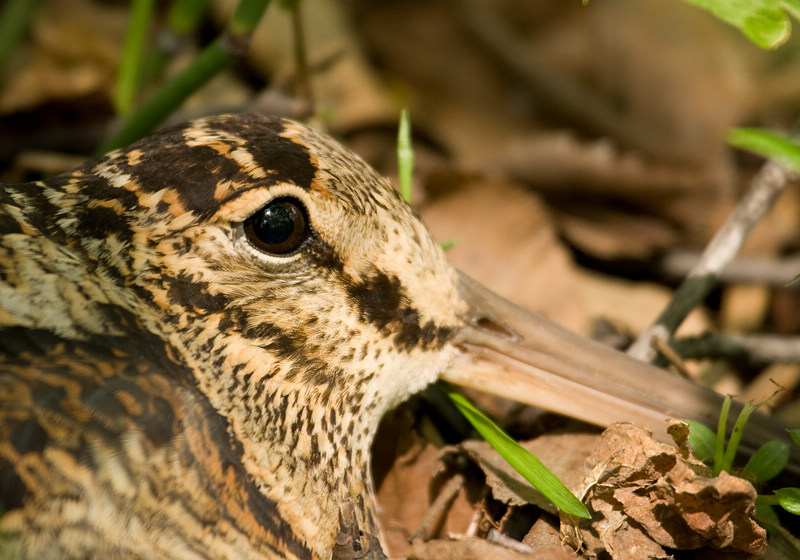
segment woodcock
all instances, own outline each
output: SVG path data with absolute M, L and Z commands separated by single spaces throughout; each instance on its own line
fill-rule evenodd
M 0 207 L 0 558 L 330 558 L 338 533 L 340 504 L 351 501 L 366 533 L 377 535 L 369 467 L 371 442 L 382 414 L 440 377 L 526 401 L 601 424 L 627 419 L 664 432 L 666 416 L 713 420 L 720 398 L 664 371 L 626 358 L 517 308 L 452 269 L 418 217 L 383 178 L 336 142 L 302 125 L 281 119 L 242 115 L 208 118 L 166 130 L 58 177 L 34 183 L 3 186 Z M 753 438 L 769 437 L 778 427 L 762 416 L 754 425 Z

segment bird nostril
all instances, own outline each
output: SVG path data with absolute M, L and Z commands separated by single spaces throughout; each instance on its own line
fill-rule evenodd
M 516 338 L 515 334 L 506 326 L 487 316 L 481 316 L 475 320 L 475 326 L 480 328 L 502 336 L 508 339 L 512 339 Z

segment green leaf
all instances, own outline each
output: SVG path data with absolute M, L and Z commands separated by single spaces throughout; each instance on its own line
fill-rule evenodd
M 789 457 L 789 445 L 782 441 L 774 440 L 765 443 L 754 453 L 745 466 L 745 471 L 752 473 L 755 478 L 758 482 L 765 482 L 772 479 L 780 473 L 787 464 Z
M 486 441 L 491 444 L 510 465 L 560 509 L 566 513 L 581 518 L 590 520 L 591 516 L 584 504 L 574 496 L 558 478 L 534 455 L 522 447 L 475 407 L 469 400 L 446 384 L 442 383 L 442 387 L 454 404 Z
M 794 488 L 790 487 L 788 488 L 783 488 L 776 491 L 779 503 L 785 510 L 795 515 L 800 515 L 800 488 Z
M 791 438 L 796 445 L 800 446 L 800 429 L 790 429 L 786 431 L 790 432 L 789 433 Z
M 786 42 L 792 29 L 789 14 L 800 20 L 800 0 L 685 0 L 688 2 L 709 11 L 722 20 L 736 27 L 752 41 L 762 48 L 775 48 Z
M 711 459 L 714 455 L 716 437 L 714 432 L 705 425 L 697 421 L 685 420 L 690 429 L 689 442 L 695 452 L 701 460 Z
M 796 172 L 800 172 L 800 142 L 796 139 L 789 136 L 768 130 L 756 128 L 734 128 L 729 131 L 727 139 L 728 143 L 736 147 L 750 151 L 776 161 L 790 168 Z

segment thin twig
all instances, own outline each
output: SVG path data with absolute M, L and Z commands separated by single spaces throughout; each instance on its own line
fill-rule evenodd
M 732 214 L 705 249 L 700 260 L 675 292 L 670 302 L 653 325 L 640 335 L 627 351 L 628 355 L 649 363 L 658 355 L 650 343 L 654 336 L 668 340 L 692 309 L 706 297 L 716 283 L 720 273 L 735 257 L 752 229 L 758 221 L 770 208 L 787 183 L 790 173 L 778 163 L 769 160 L 762 167 Z
M 681 357 L 670 345 L 667 341 L 655 337 L 650 341 L 653 346 L 684 378 L 690 379 L 691 375 Z
M 457 474 L 449 479 L 426 512 L 417 529 L 411 536 L 409 542 L 421 537 L 424 540 L 428 540 L 433 537 L 434 531 L 434 527 L 440 524 L 442 518 L 453 502 L 464 485 L 465 480 L 463 475 Z
M 779 287 L 785 287 L 800 271 L 800 254 L 795 254 L 777 258 L 749 257 L 740 257 L 731 262 L 718 276 L 718 281 L 733 283 L 749 283 Z M 662 273 L 672 278 L 681 278 L 686 276 L 700 260 L 701 256 L 699 252 L 676 250 L 664 256 L 659 263 L 659 268 Z
M 670 345 L 682 359 L 725 359 L 733 361 L 744 361 L 757 364 L 770 363 L 800 363 L 800 337 L 792 336 L 764 335 L 731 335 L 706 334 L 699 336 L 672 339 Z
M 492 527 L 488 532 L 486 540 L 491 543 L 500 545 L 522 553 L 532 553 L 536 550 L 530 546 L 519 541 L 503 533 Z

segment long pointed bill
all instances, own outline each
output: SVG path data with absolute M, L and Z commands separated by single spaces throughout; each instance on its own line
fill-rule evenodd
M 603 426 L 619 421 L 633 422 L 651 429 L 658 438 L 666 440 L 667 418 L 701 421 L 715 431 L 723 398 L 714 392 L 667 371 L 641 362 L 568 330 L 538 315 L 527 311 L 504 299 L 462 274 L 460 290 L 470 309 L 465 326 L 456 336 L 455 343 L 462 352 L 451 368 L 441 375 L 444 380 Z M 785 428 L 775 419 L 757 412 L 750 417 L 741 446 L 743 451 L 751 452 L 764 442 L 774 439 L 789 441 Z M 734 402 L 729 417 L 731 425 L 742 407 Z

